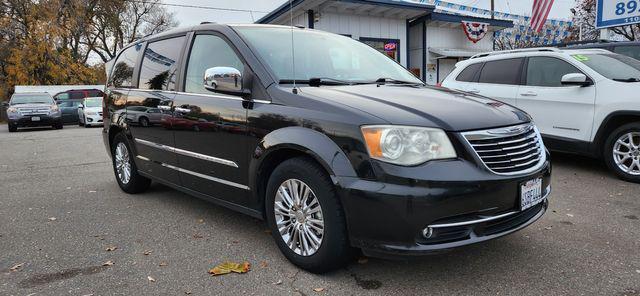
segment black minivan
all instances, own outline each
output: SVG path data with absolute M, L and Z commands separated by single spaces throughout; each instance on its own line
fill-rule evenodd
M 371 47 L 347 37 L 309 29 L 267 25 L 232 25 L 204 24 L 192 28 L 175 30 L 149 37 L 127 47 L 117 57 L 110 72 L 105 99 L 104 142 L 113 160 L 116 180 L 124 192 L 139 193 L 148 188 L 152 180 L 266 221 L 279 248 L 291 262 L 311 272 L 325 272 L 345 265 L 358 248 L 370 256 L 421 255 L 500 237 L 527 227 L 542 216 L 547 210 L 551 168 L 548 154 L 537 129 L 526 113 L 506 104 L 476 95 L 427 86 L 404 68 Z M 128 110 L 141 106 L 159 111 L 159 118 L 144 125 L 126 119 Z

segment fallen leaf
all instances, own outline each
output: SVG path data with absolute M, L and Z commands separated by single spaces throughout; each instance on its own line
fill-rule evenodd
M 150 250 L 145 250 L 143 254 L 143 255 L 147 255 L 151 254 L 152 251 Z
M 90 190 L 89 193 L 95 193 L 98 191 L 92 190 Z
M 185 291 L 184 293 L 187 295 L 191 295 L 193 293 L 190 291 Z
M 67 190 L 71 189 L 71 187 L 66 187 Z
M 148 275 L 148 280 L 151 282 L 156 282 L 156 281 L 153 277 L 149 276 Z
M 362 258 L 359 258 L 357 262 L 360 264 L 364 264 L 368 263 L 368 258 L 364 257 L 360 257 Z
M 281 285 L 282 284 L 282 280 L 278 280 L 278 281 L 272 284 L 276 285 Z
M 204 219 L 199 219 L 196 221 L 200 224 L 203 224 L 204 223 Z
M 265 261 L 262 261 L 260 264 L 260 265 L 262 268 L 266 268 L 268 265 L 269 264 Z
M 117 248 L 117 246 L 110 246 L 105 249 L 105 250 L 109 252 L 111 251 L 115 251 Z
M 110 260 L 105 262 L 101 265 L 104 266 L 110 266 L 114 265 L 114 262 Z
M 24 262 L 22 263 L 17 264 L 10 268 L 10 271 L 14 272 L 15 271 L 19 270 L 25 263 Z
M 314 288 L 313 290 L 316 292 L 321 292 L 325 290 L 325 288 Z
M 572 214 L 565 214 L 569 217 L 574 217 L 574 215 Z
M 167 262 L 163 261 L 159 263 L 159 267 L 160 266 L 162 267 L 167 266 Z
M 546 230 L 550 230 L 553 228 L 550 226 L 548 227 L 543 228 Z
M 194 234 L 193 237 L 195 239 L 199 239 L 203 238 L 203 236 L 199 234 Z
M 51 221 L 55 221 L 58 219 L 55 217 L 51 217 L 47 219 Z
M 637 271 L 635 272 L 640 274 L 640 269 L 636 270 Z
M 225 262 L 209 270 L 209 273 L 215 276 L 220 275 L 227 274 L 232 272 L 239 273 L 245 273 L 249 271 L 250 269 L 250 263 L 246 262 L 242 263 L 243 264 L 232 262 Z

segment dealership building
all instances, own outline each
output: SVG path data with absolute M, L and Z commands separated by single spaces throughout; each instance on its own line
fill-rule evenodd
M 457 62 L 478 53 L 493 50 L 494 32 L 513 27 L 513 21 L 492 19 L 435 10 L 436 6 L 419 1 L 381 0 L 293 0 L 284 4 L 257 21 L 257 23 L 287 25 L 291 25 L 291 7 L 293 7 L 293 25 L 322 30 L 350 37 L 367 44 L 392 58 L 428 83 L 433 85 L 441 81 L 450 73 Z

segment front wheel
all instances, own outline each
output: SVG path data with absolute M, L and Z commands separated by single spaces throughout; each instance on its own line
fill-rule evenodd
M 303 269 L 316 273 L 321 273 L 337 269 L 347 264 L 351 258 L 353 249 L 349 246 L 344 212 L 333 185 L 327 174 L 318 164 L 307 158 L 293 158 L 282 163 L 273 172 L 268 182 L 265 201 L 266 205 L 266 218 L 272 234 L 279 248 L 288 260 Z
M 605 143 L 604 152 L 604 158 L 607 165 L 618 177 L 626 181 L 640 183 L 640 122 L 624 125 L 613 131 Z
M 151 180 L 142 176 L 139 174 L 129 145 L 124 135 L 121 133 L 115 136 L 111 149 L 112 149 L 112 162 L 115 175 L 118 184 L 123 191 L 132 194 L 141 193 L 149 188 Z
M 17 132 L 18 129 L 16 125 L 8 124 L 8 128 L 9 132 Z

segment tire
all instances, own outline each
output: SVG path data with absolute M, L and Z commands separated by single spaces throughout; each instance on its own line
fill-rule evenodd
M 86 119 L 84 122 L 79 119 L 78 123 L 78 127 L 79 126 L 81 127 L 86 126 Z
M 14 125 L 8 124 L 8 128 L 9 132 L 17 132 L 18 129 L 16 125 Z
M 353 249 L 349 244 L 344 212 L 333 185 L 323 168 L 309 158 L 299 157 L 285 161 L 274 170 L 268 181 L 265 200 L 266 204 L 265 208 L 268 225 L 279 249 L 289 261 L 301 268 L 314 273 L 322 273 L 334 270 L 345 266 L 353 256 Z M 286 207 L 282 194 L 279 194 L 280 198 L 276 196 L 279 188 L 289 181 L 298 181 L 312 189 L 308 201 L 315 196 L 321 210 L 312 216 L 298 215 L 296 220 L 282 216 L 276 217 L 274 210 L 276 202 Z M 313 229 L 315 237 L 321 238 L 318 247 L 309 251 L 305 254 L 301 244 L 293 243 L 294 248 L 290 247 L 278 230 L 278 221 L 285 223 L 303 220 L 305 227 L 313 223 L 309 222 L 308 218 L 324 221 L 322 233 Z M 307 235 L 307 243 L 311 245 L 311 235 Z M 313 228 L 306 227 L 305 233 Z M 293 233 L 289 231 L 285 235 Z
M 86 117 L 84 117 L 84 121 L 82 122 L 84 122 L 83 126 L 86 128 L 90 128 L 92 126 L 88 124 L 87 123 Z
M 140 126 L 147 127 L 149 126 L 149 119 L 145 117 L 141 117 L 140 119 L 139 117 L 139 122 Z
M 59 123 L 54 125 L 53 128 L 58 129 L 62 129 L 64 128 L 64 124 L 61 122 Z
M 603 149 L 603 158 L 609 169 L 617 175 L 621 179 L 629 182 L 640 183 L 640 122 L 636 122 L 621 126 L 612 132 L 605 142 Z M 631 145 L 628 141 L 628 135 L 632 135 L 633 142 Z M 614 155 L 614 150 L 617 151 L 618 156 Z M 618 140 L 621 140 L 622 144 L 617 144 Z
M 123 134 L 119 133 L 114 138 L 111 149 L 112 157 L 112 166 L 114 170 L 115 177 L 120 188 L 126 193 L 135 194 L 143 192 L 147 190 L 151 184 L 151 180 L 139 174 L 133 157 L 132 151 L 128 142 Z M 123 165 L 128 166 L 128 174 L 129 172 L 128 180 L 124 175 L 124 170 L 119 173 L 118 166 Z M 118 147 L 126 150 L 126 157 L 121 158 L 119 157 L 124 155 L 117 151 Z

